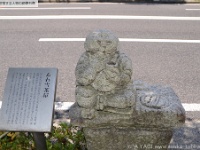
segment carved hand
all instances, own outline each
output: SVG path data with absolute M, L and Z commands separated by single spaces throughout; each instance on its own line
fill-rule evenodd
M 106 69 L 104 71 L 106 75 L 108 80 L 112 82 L 115 82 L 117 85 L 120 81 L 120 72 L 116 64 L 115 65 L 111 64 L 106 64 Z

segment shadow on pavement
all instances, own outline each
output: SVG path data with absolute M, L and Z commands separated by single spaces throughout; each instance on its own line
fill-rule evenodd
M 182 127 L 178 129 L 175 129 L 173 137 L 169 146 L 169 150 L 176 150 L 174 149 L 181 150 L 200 150 L 200 122 L 199 120 L 187 118 L 186 121 L 185 126 Z

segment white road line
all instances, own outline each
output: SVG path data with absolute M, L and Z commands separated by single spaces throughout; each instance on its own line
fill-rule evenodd
M 80 42 L 85 41 L 85 38 L 40 38 L 39 41 L 42 42 Z
M 200 111 L 200 104 L 196 103 L 184 103 L 182 104 L 186 112 L 187 111 Z
M 102 2 L 85 2 L 77 3 L 79 2 L 73 3 L 64 3 L 60 2 L 62 3 L 58 2 L 60 3 L 50 2 L 52 3 L 39 3 L 39 7 L 41 5 L 112 5 L 121 4 L 125 4 L 123 3 L 117 3 L 116 1 L 116 3 Z
M 200 9 L 185 9 L 188 11 L 200 11 Z
M 69 108 L 75 103 L 73 102 L 55 102 L 55 108 L 54 106 L 55 110 L 69 110 Z
M 75 103 L 73 102 L 55 102 L 55 110 L 69 110 L 69 108 Z M 182 103 L 183 107 L 184 107 L 185 111 L 200 111 L 200 104 L 196 103 Z M 2 101 L 0 101 L 0 108 L 1 110 L 2 102 Z
M 81 5 L 110 5 L 123 4 L 121 3 L 116 3 L 102 2 L 94 2 L 90 3 L 86 2 L 87 3 L 82 2 L 84 3 L 68 3 L 74 5 L 74 4 Z
M 115 19 L 120 20 L 118 19 L 127 20 L 162 20 L 179 21 L 200 21 L 200 17 L 183 17 L 165 16 L 132 16 L 114 15 L 40 15 L 36 16 L 0 16 L 1 21 L 3 19 L 9 20 L 14 19 L 18 20 L 23 19 L 27 20 L 38 19 Z
M 119 38 L 119 41 L 124 42 L 142 42 L 157 43 L 187 43 L 196 44 L 200 44 L 200 40 L 189 40 L 173 39 L 145 39 L 129 38 Z M 40 38 L 39 41 L 42 42 L 81 42 L 85 41 L 85 38 Z
M 69 108 L 75 103 L 73 102 L 55 102 L 55 110 L 69 110 Z M 196 103 L 182 103 L 183 107 L 184 107 L 185 111 L 200 111 L 200 104 Z
M 145 42 L 160 43 L 200 43 L 200 40 L 188 40 L 174 39 L 138 39 L 124 38 L 119 38 L 120 41 L 125 42 Z
M 196 3 L 198 4 L 192 3 L 188 4 L 190 3 L 186 4 L 183 5 L 195 6 L 200 6 L 200 4 Z
M 80 42 L 85 41 L 85 38 L 40 38 L 39 41 L 42 42 L 65 42 L 63 41 L 68 42 Z
M 75 9 L 76 10 L 81 9 L 85 10 L 83 9 L 91 9 L 91 7 L 53 7 L 51 8 L 0 8 L 0 10 L 74 10 Z

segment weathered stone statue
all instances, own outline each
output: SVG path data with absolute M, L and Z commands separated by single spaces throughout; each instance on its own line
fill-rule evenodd
M 132 67 L 131 60 L 124 54 L 120 52 L 118 48 L 119 40 L 114 34 L 106 30 L 99 30 L 91 33 L 87 36 L 84 46 L 86 51 L 82 55 L 76 67 L 76 103 L 71 107 L 70 112 L 71 124 L 78 126 L 83 127 L 87 143 L 88 150 L 135 150 L 139 149 L 143 150 L 152 147 L 151 149 L 156 149 L 156 146 L 163 146 L 163 149 L 167 149 L 167 145 L 169 144 L 174 128 L 185 122 L 185 111 L 173 90 L 169 87 L 165 87 L 157 85 L 153 86 L 147 84 L 140 81 L 133 82 L 131 79 L 132 73 Z

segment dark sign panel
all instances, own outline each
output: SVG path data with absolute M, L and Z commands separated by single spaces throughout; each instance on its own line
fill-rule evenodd
M 22 131 L 43 132 L 50 132 L 52 125 L 52 120 L 54 105 L 54 101 L 56 89 L 57 69 L 51 68 L 10 68 L 8 72 L 6 83 L 3 100 L 1 109 L 0 113 L 0 130 L 15 131 Z

